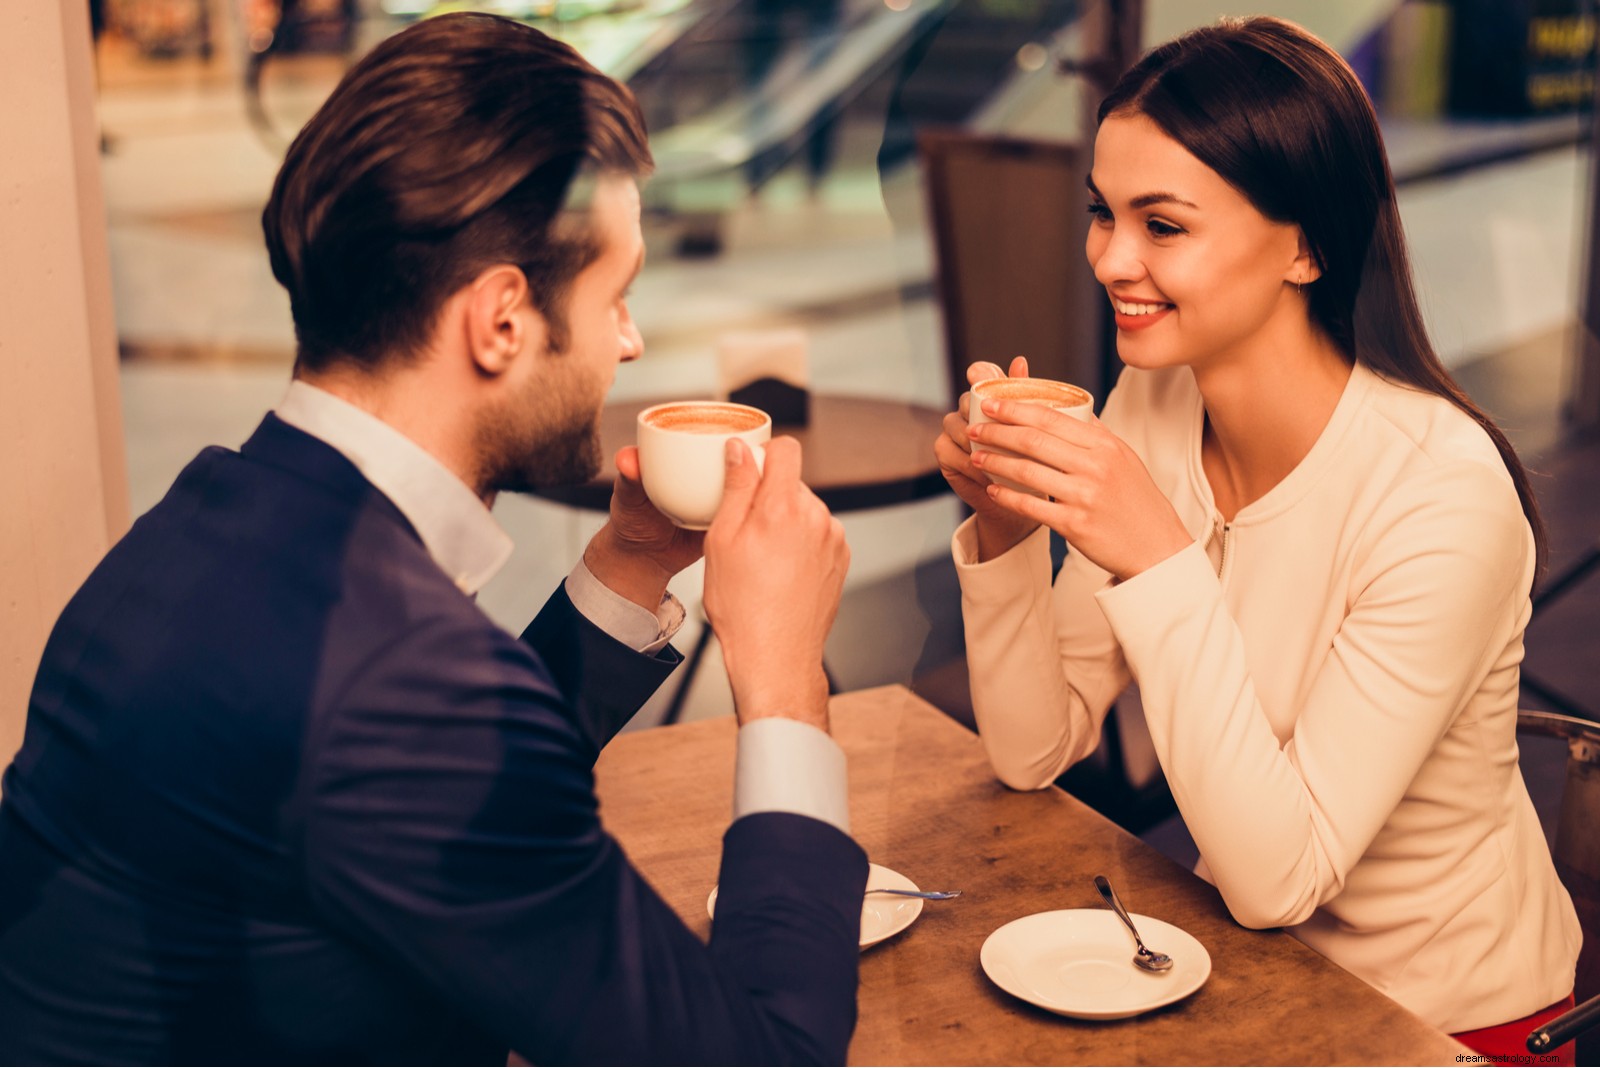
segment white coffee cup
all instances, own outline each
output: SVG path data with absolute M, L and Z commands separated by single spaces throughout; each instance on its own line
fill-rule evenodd
M 726 441 L 735 437 L 750 447 L 759 471 L 764 461 L 764 446 L 771 438 L 772 420 L 765 412 L 747 405 L 709 401 L 677 401 L 654 405 L 638 414 L 637 441 L 643 487 L 653 505 L 679 527 L 694 530 L 708 529 L 721 503 L 724 489 Z
M 1032 404 L 1040 404 L 1086 422 L 1093 414 L 1093 397 L 1080 387 L 1052 380 L 1033 378 L 993 378 L 972 385 L 968 419 L 969 426 L 993 421 L 981 410 L 983 400 L 1009 400 Z M 1045 494 L 1005 478 L 985 473 L 992 482 L 1038 497 Z M 973 453 L 986 452 L 1007 456 L 1018 455 L 1010 451 L 972 441 Z

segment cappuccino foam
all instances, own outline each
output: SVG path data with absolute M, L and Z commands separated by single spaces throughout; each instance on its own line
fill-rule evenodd
M 1000 400 L 1013 400 L 1071 407 L 1091 403 L 1091 396 L 1079 387 L 1049 380 L 1026 379 L 997 379 L 987 380 L 974 386 L 974 391 L 985 399 Z
M 690 434 L 720 434 L 741 433 L 762 426 L 767 418 L 760 412 L 738 407 L 704 404 L 684 404 L 662 408 L 650 414 L 646 420 L 647 424 L 658 429 Z

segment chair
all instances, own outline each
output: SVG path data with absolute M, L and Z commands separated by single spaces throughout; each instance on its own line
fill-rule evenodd
M 1588 550 L 1543 583 L 1533 596 L 1531 604 L 1534 618 L 1538 618 L 1549 604 L 1567 593 L 1600 568 L 1600 542 L 1596 542 Z M 1521 675 L 1521 687 L 1565 715 L 1582 718 L 1593 717 L 1595 712 L 1580 705 L 1576 700 L 1530 674 L 1525 668 Z
M 1530 1034 L 1526 1045 L 1531 1053 L 1546 1053 L 1600 1024 L 1600 913 L 1600 836 L 1593 832 L 1600 819 L 1600 723 L 1555 713 L 1523 710 L 1518 713 L 1518 734 L 1563 738 L 1568 744 L 1566 774 L 1553 850 L 1556 869 L 1573 900 L 1585 938 L 1574 981 L 1578 1007 Z M 1593 1038 L 1579 1039 L 1577 1063 L 1594 1063 L 1599 1050 Z
M 1600 997 L 1594 997 L 1531 1033 L 1526 1040 L 1526 1047 L 1530 1053 L 1541 1054 L 1548 1053 L 1569 1041 L 1577 1040 L 1600 1022 Z M 1592 1054 L 1584 1052 L 1590 1042 L 1579 1041 L 1576 1059 L 1578 1063 L 1593 1063 Z
M 1081 146 L 953 130 L 924 130 L 918 139 L 937 262 L 936 285 L 945 333 L 947 374 L 952 402 L 966 391 L 966 367 L 977 359 L 1006 364 L 1013 355 L 1027 355 L 1033 374 L 1077 383 L 1101 400 L 1114 377 L 1115 356 L 1107 332 L 1107 304 L 1083 253 L 1089 219 L 1084 210 L 1088 155 Z

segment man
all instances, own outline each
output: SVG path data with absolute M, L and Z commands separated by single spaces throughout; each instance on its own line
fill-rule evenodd
M 275 274 L 289 291 L 299 342 L 295 382 L 240 452 L 208 448 L 108 555 L 65 610 L 42 657 L 22 749 L 4 777 L 0 843 L 0 1062 L 503 1062 L 512 1050 L 537 1063 L 843 1061 L 852 1027 L 864 854 L 847 835 L 842 754 L 828 736 L 821 654 L 849 557 L 838 524 L 799 481 L 796 443 L 773 441 L 762 477 L 742 445 L 729 451 L 727 501 L 705 538 L 707 611 L 722 643 L 740 721 L 734 816 L 724 842 L 718 913 L 709 947 L 699 942 L 638 875 L 600 825 L 590 769 L 600 748 L 681 659 L 664 644 L 683 616 L 666 580 L 701 555 L 701 536 L 673 529 L 642 496 L 636 452 L 624 449 L 609 522 L 519 642 L 493 625 L 471 599 L 511 550 L 487 509 L 497 492 L 593 475 L 598 411 L 617 364 L 643 351 L 624 298 L 644 258 L 635 178 L 650 166 L 638 109 L 628 92 L 537 31 L 492 16 L 460 15 L 422 22 L 382 44 L 353 69 L 291 147 L 263 218 Z

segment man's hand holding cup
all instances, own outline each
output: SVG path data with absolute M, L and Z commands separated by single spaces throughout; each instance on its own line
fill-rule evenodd
M 850 556 L 841 523 L 800 479 L 801 448 L 793 438 L 781 437 L 767 445 L 764 472 L 758 469 L 749 447 L 736 437 L 725 441 L 725 488 L 720 508 L 706 536 L 705 610 L 721 645 L 740 722 L 775 714 L 827 729 L 827 680 L 822 666 L 824 645 L 836 615 Z

